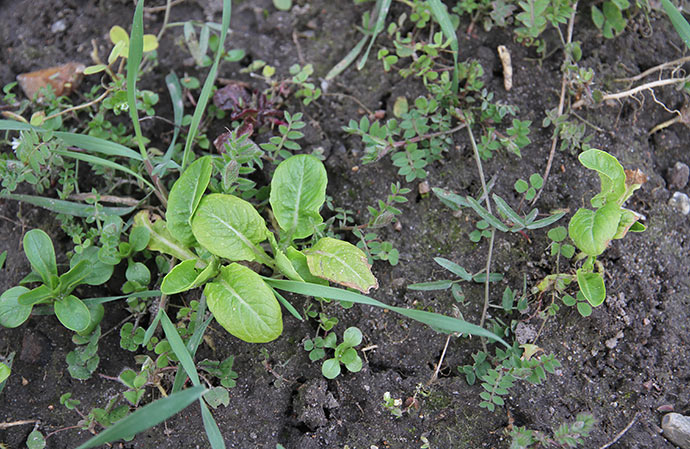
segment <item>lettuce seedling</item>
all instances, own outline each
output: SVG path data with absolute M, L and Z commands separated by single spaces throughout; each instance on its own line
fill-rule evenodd
M 325 237 L 303 251 L 296 249 L 293 240 L 309 238 L 323 220 L 319 212 L 324 203 L 327 180 L 325 167 L 315 156 L 297 155 L 285 160 L 277 167 L 271 182 L 270 204 L 280 238 L 267 228 L 266 222 L 252 204 L 234 195 L 214 193 L 205 194 L 213 172 L 212 158 L 208 156 L 200 158 L 189 166 L 172 187 L 168 200 L 166 218 L 152 221 L 147 211 L 142 211 L 135 217 L 133 229 L 146 228 L 150 233 L 149 249 L 171 255 L 181 261 L 163 278 L 161 292 L 170 295 L 203 286 L 210 310 L 218 322 L 231 334 L 247 342 L 266 342 L 274 340 L 283 332 L 282 316 L 279 300 L 297 317 L 297 311 L 270 287 L 259 274 L 239 262 L 257 262 L 294 281 L 320 284 L 331 281 L 366 293 L 379 285 L 370 270 L 366 256 L 359 248 L 347 242 Z M 268 254 L 261 244 L 270 244 L 272 256 Z
M 32 267 L 32 272 L 22 280 L 21 284 L 37 282 L 42 284 L 31 290 L 23 286 L 12 287 L 0 296 L 0 325 L 10 328 L 17 327 L 27 320 L 34 306 L 43 304 L 52 305 L 55 314 L 60 322 L 67 328 L 84 335 L 90 334 L 97 326 L 103 315 L 103 305 L 98 304 L 88 307 L 84 302 L 71 293 L 79 284 L 98 285 L 105 283 L 113 274 L 113 266 L 99 261 L 97 248 L 90 248 L 74 256 L 70 261 L 70 270 L 59 276 L 53 244 L 49 236 L 38 228 L 26 233 L 23 242 L 24 251 Z
M 580 154 L 579 161 L 586 167 L 598 172 L 601 182 L 601 191 L 590 200 L 594 209 L 580 208 L 571 219 L 568 228 L 568 233 L 585 260 L 583 266 L 577 270 L 576 277 L 580 291 L 591 306 L 596 307 L 602 304 L 606 297 L 605 282 L 600 272 L 595 272 L 596 259 L 608 246 L 611 240 L 623 238 L 629 232 L 642 232 L 646 227 L 639 222 L 641 215 L 622 206 L 647 179 L 641 171 L 624 170 L 615 157 L 599 149 L 590 149 Z

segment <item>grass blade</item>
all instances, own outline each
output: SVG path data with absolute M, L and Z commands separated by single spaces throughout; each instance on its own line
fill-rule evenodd
M 137 2 L 132 25 L 129 46 L 129 52 L 127 60 L 127 77 L 126 81 L 127 89 L 127 99 L 129 112 L 133 125 L 138 146 L 143 160 L 147 160 L 148 158 L 138 117 L 138 112 L 136 106 L 136 83 L 143 54 L 143 8 L 144 0 Z
M 91 298 L 81 300 L 87 305 L 92 305 L 96 304 L 109 302 L 116 301 L 133 297 L 142 298 L 157 297 L 161 296 L 160 290 L 150 290 L 146 291 L 135 292 L 125 295 Z
M 390 310 L 444 332 L 451 333 L 457 332 L 468 335 L 475 335 L 485 337 L 499 342 L 506 346 L 511 347 L 503 339 L 491 332 L 481 327 L 456 318 L 430 312 L 391 306 L 361 294 L 337 288 L 295 281 L 273 279 L 263 277 L 264 281 L 275 288 L 300 294 L 317 297 L 323 297 L 336 300 L 369 305 Z
M 360 40 L 341 61 L 336 64 L 327 74 L 325 78 L 328 81 L 334 78 L 344 71 L 357 57 L 361 52 L 367 40 L 367 36 L 363 36 Z
M 184 150 L 182 164 L 182 172 L 190 161 L 191 146 L 196 136 L 203 112 L 205 111 L 215 80 L 222 53 L 223 53 L 225 41 L 230 22 L 231 12 L 231 0 L 223 0 L 222 27 L 214 62 L 205 81 L 196 106 L 189 129 Z
M 466 199 L 472 209 L 483 219 L 491 226 L 503 232 L 508 232 L 509 229 L 504 223 L 494 216 L 478 202 L 473 198 L 471 196 L 467 196 Z
M 297 310 L 279 293 L 274 289 L 272 289 L 274 294 L 281 304 L 296 318 L 300 321 L 304 321 L 304 320 Z
M 64 200 L 50 198 L 23 194 L 0 193 L 0 198 L 5 198 L 23 202 L 49 210 L 55 213 L 64 214 L 84 218 L 92 216 L 94 212 L 94 206 L 92 205 L 72 202 Z M 100 211 L 106 215 L 114 215 L 121 216 L 129 214 L 135 210 L 136 206 L 130 207 L 103 207 Z
M 197 386 L 158 400 L 139 409 L 81 445 L 76 449 L 87 449 L 102 445 L 117 440 L 131 437 L 136 434 L 156 425 L 179 412 L 201 397 L 206 390 L 201 386 Z
M 174 71 L 167 75 L 165 79 L 171 99 L 173 110 L 174 127 L 171 142 L 162 160 L 154 169 L 152 173 L 153 175 L 162 177 L 165 173 L 171 160 L 175 146 L 182 124 L 183 114 L 184 110 L 182 94 L 182 89 L 178 78 Z
M 451 48 L 453 52 L 454 68 L 453 72 L 452 89 L 456 95 L 458 92 L 458 57 L 459 47 L 456 33 L 445 6 L 442 4 L 441 0 L 428 0 L 428 3 L 436 20 L 440 25 L 443 33 L 450 42 Z
M 122 165 L 97 156 L 66 150 L 54 150 L 53 153 L 63 156 L 83 161 L 93 165 L 99 165 L 126 173 L 136 178 L 153 190 L 155 190 L 154 186 L 148 181 L 140 175 L 128 168 Z
M 197 326 L 194 333 L 187 343 L 187 348 L 192 357 L 195 356 L 197 349 L 201 342 L 204 333 L 213 318 L 211 315 L 206 321 Z M 178 369 L 174 381 L 172 391 L 175 392 L 181 390 L 187 378 L 187 376 L 184 369 Z M 205 306 L 203 309 L 201 304 L 205 305 L 205 297 L 200 304 L 197 312 L 197 316 L 203 316 L 205 312 Z
M 690 48 L 690 25 L 677 8 L 668 0 L 661 0 L 662 5 L 676 31 L 683 40 L 688 48 Z
M 374 8 L 375 8 L 376 23 L 371 34 L 372 34 L 370 42 L 365 52 L 357 65 L 357 70 L 362 70 L 365 64 L 371 49 L 378 35 L 383 29 L 385 25 L 385 21 L 391 4 L 391 0 L 378 0 Z
M 528 229 L 536 229 L 545 227 L 550 225 L 554 223 L 564 216 L 566 212 L 559 212 L 543 219 L 538 220 L 530 223 L 525 227 Z
M 453 280 L 439 280 L 429 282 L 417 283 L 408 285 L 407 288 L 411 290 L 428 291 L 446 290 L 453 285 Z
M 196 368 L 189 351 L 184 344 L 176 329 L 165 312 L 161 313 L 161 323 L 167 339 L 170 344 L 171 348 L 179 360 L 184 369 L 194 385 L 197 386 L 200 384 L 199 377 Z
M 131 149 L 120 144 L 92 136 L 68 132 L 51 131 L 53 135 L 61 139 L 66 145 L 80 148 L 89 152 L 98 153 L 110 156 L 115 156 L 142 161 L 141 155 Z M 0 120 L 0 131 L 25 131 L 32 130 L 41 133 L 45 133 L 50 131 L 41 128 L 32 126 L 28 124 L 11 120 Z
M 447 259 L 441 257 L 437 257 L 433 260 L 441 266 L 466 281 L 472 281 L 472 275 L 468 272 L 463 267 L 456 263 Z
M 146 346 L 152 337 L 160 321 L 162 313 L 163 313 L 162 309 L 159 309 L 153 321 L 148 328 L 145 333 L 144 338 L 142 342 L 142 346 Z
M 511 221 L 516 225 L 520 225 L 513 228 L 512 231 L 514 232 L 525 227 L 524 221 L 499 195 L 493 194 L 492 197 L 499 211 L 502 213 Z
M 203 397 L 199 399 L 204 427 L 204 428 L 212 449 L 225 449 L 226 446 L 217 424 L 212 414 L 203 400 Z

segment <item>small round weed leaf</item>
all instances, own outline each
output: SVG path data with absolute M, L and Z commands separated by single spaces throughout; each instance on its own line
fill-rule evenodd
M 346 364 L 346 368 L 351 372 L 355 373 L 361 371 L 362 367 L 362 360 L 357 354 L 354 359 L 350 362 Z
M 328 379 L 334 379 L 339 375 L 341 371 L 340 362 L 333 358 L 325 361 L 322 366 L 322 375 Z
M 130 264 L 126 270 L 125 274 L 127 281 L 135 282 L 139 284 L 144 287 L 148 285 L 151 277 L 150 272 L 147 266 L 140 262 L 136 262 Z
M 150 239 L 150 233 L 149 229 L 142 226 L 133 227 L 130 233 L 129 240 L 130 245 L 133 252 L 139 252 L 144 250 L 148 244 Z
M 360 344 L 362 340 L 362 333 L 358 328 L 354 327 L 350 327 L 343 333 L 343 341 L 347 346 L 354 347 Z
M 525 199 L 529 201 L 533 199 L 535 197 L 536 193 L 536 192 L 535 188 L 531 187 L 530 186 L 525 194 Z
M 547 234 L 548 238 L 554 242 L 560 242 L 564 240 L 567 236 L 567 232 L 566 228 L 562 226 L 559 226 L 550 230 L 549 230 Z
M 110 30 L 109 35 L 110 39 L 113 44 L 117 44 L 119 42 L 124 41 L 127 46 L 129 43 L 129 35 L 121 26 L 115 25 Z
M 402 96 L 398 96 L 400 97 L 397 97 L 394 104 L 393 113 L 396 117 L 400 118 L 405 114 L 408 112 L 408 103 L 406 98 Z
M 561 247 L 561 253 L 565 258 L 569 259 L 573 256 L 575 252 L 575 248 L 573 245 L 567 244 L 563 244 Z
M 67 328 L 76 332 L 81 332 L 87 329 L 91 320 L 91 316 L 88 308 L 82 301 L 73 295 L 70 295 L 65 298 L 55 301 L 54 306 L 55 313 L 59 321 Z
M 42 449 L 46 447 L 46 442 L 44 437 L 42 433 L 37 430 L 33 430 L 29 435 L 27 439 L 26 444 L 28 449 Z
M 21 286 L 16 286 L 5 291 L 0 297 L 0 325 L 9 328 L 17 327 L 27 320 L 33 307 L 32 305 L 23 305 L 18 302 L 18 297 L 30 290 L 28 288 Z
M 579 302 L 577 305 L 578 312 L 584 317 L 586 317 L 590 316 L 592 312 L 592 308 L 588 303 L 584 302 Z
M 344 364 L 347 365 L 353 362 L 357 358 L 358 358 L 357 352 L 355 349 L 351 348 L 347 348 L 340 357 L 340 361 Z
M 540 189 L 543 185 L 543 180 L 542 176 L 536 173 L 534 173 L 530 176 L 529 180 L 531 185 L 536 189 Z
M 514 186 L 515 190 L 519 193 L 524 193 L 529 188 L 529 184 L 525 181 L 522 179 L 520 179 L 515 182 Z
M 576 304 L 576 299 L 570 295 L 566 295 L 561 298 L 563 302 L 566 306 L 572 306 Z
M 153 51 L 157 49 L 159 45 L 158 41 L 155 35 L 151 34 L 147 34 L 143 36 L 143 52 L 149 52 Z

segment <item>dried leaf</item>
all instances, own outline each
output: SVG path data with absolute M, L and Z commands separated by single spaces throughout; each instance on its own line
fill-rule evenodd
M 56 96 L 64 95 L 68 95 L 74 91 L 78 86 L 82 79 L 85 65 L 77 62 L 70 62 L 60 66 L 52 67 L 32 72 L 21 74 L 16 77 L 20 86 L 28 98 L 32 99 L 38 94 L 40 89 L 48 85 L 51 86 Z

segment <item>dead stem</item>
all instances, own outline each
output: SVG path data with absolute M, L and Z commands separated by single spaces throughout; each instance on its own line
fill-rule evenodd
M 37 420 L 19 420 L 17 421 L 0 423 L 0 430 L 3 430 L 12 427 L 21 425 L 32 424 L 33 424 L 39 421 Z
M 637 420 L 638 416 L 637 412 L 632 419 L 626 427 L 614 437 L 615 438 L 608 443 L 600 447 L 599 449 L 606 449 L 610 447 L 621 439 L 626 432 L 634 425 Z
M 479 326 L 483 328 L 487 313 L 489 307 L 491 262 L 495 235 L 495 228 L 491 228 L 491 233 L 486 268 L 485 292 L 484 303 Z M 488 190 L 481 162 L 481 158 L 472 132 L 470 124 L 466 125 L 473 150 L 479 173 L 483 191 L 486 198 L 486 207 L 489 214 L 492 214 L 491 206 L 491 202 L 489 199 Z M 482 338 L 481 340 L 484 352 L 487 352 L 486 339 Z
M 685 57 L 681 58 L 658 65 L 647 70 L 639 74 L 632 77 L 626 78 L 615 79 L 614 81 L 619 82 L 632 82 L 640 80 L 651 74 L 655 72 L 664 70 L 664 69 L 682 64 L 686 62 L 690 61 L 690 55 Z
M 451 339 L 452 334 L 448 334 L 442 353 L 436 365 L 436 367 L 434 373 L 427 383 L 427 386 L 431 385 L 431 384 L 437 380 L 439 372 L 440 372 L 441 366 L 445 357 L 446 352 L 449 345 L 450 337 Z
M 612 94 L 603 95 L 602 102 L 613 100 L 619 100 L 628 97 L 630 97 L 642 91 L 673 84 L 684 83 L 690 80 L 690 77 L 683 77 L 681 78 L 672 78 L 659 80 L 647 83 L 631 89 Z M 585 100 L 581 99 L 572 105 L 573 110 L 581 107 L 585 104 Z
M 546 168 L 543 177 L 543 184 L 530 204 L 534 205 L 541 195 L 546 185 L 553 161 L 558 140 L 558 133 L 554 133 Z M 557 118 L 563 115 L 565 103 L 565 98 L 567 83 L 567 73 L 564 71 L 562 79 L 561 90 L 557 114 Z M 566 45 L 571 43 L 573 33 L 575 16 L 578 4 L 576 1 L 573 6 L 573 11 L 569 21 Z

